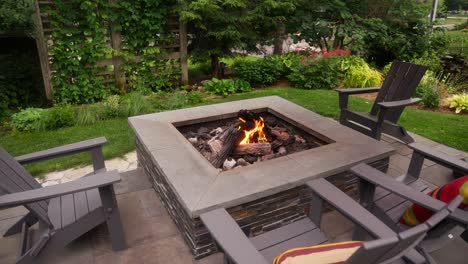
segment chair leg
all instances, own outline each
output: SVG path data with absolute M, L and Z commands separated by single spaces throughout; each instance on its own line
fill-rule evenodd
M 468 243 L 468 231 L 464 231 L 466 232 L 462 233 L 462 235 L 460 236 L 464 241 Z
M 368 182 L 362 179 L 359 179 L 359 188 L 360 204 L 369 211 L 370 211 L 374 208 L 373 199 L 375 191 L 375 186 Z M 353 235 L 353 240 L 365 240 L 367 233 L 364 228 L 360 227 L 361 226 L 356 226 Z
M 382 133 L 384 133 L 392 136 L 406 143 L 407 144 L 413 143 L 414 139 L 408 134 L 405 128 L 392 123 L 386 122 L 384 122 L 382 128 Z
M 111 240 L 112 246 L 115 251 L 123 250 L 127 248 L 124 235 L 123 228 L 120 217 L 120 213 L 118 208 L 115 194 L 113 186 L 106 186 L 99 188 L 99 191 L 102 201 L 103 208 L 106 215 L 106 220 L 109 233 Z

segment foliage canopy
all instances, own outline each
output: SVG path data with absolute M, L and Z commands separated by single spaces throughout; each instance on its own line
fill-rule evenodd
M 34 11 L 34 0 L 0 0 L 0 34 L 1 34 L 13 31 L 31 31 L 32 27 L 32 21 L 31 16 Z

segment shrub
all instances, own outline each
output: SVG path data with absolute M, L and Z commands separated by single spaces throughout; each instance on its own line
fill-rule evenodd
M 126 98 L 123 99 L 123 114 L 126 116 L 132 116 L 140 114 L 147 112 L 149 112 L 151 107 L 150 106 L 149 102 L 144 96 L 144 95 L 138 92 L 132 92 L 127 94 Z
M 424 52 L 422 56 L 418 57 L 414 57 L 410 62 L 416 64 L 427 66 L 429 70 L 433 71 L 434 72 L 438 72 L 442 70 L 441 62 L 439 56 L 434 52 L 426 52 L 428 51 Z
M 187 94 L 187 100 L 189 104 L 195 104 L 203 102 L 203 94 L 200 92 L 196 91 L 192 91 L 188 93 Z
M 455 113 L 459 113 L 468 111 L 468 94 L 464 93 L 462 94 L 454 95 L 446 99 L 447 103 L 449 103 L 449 108 L 455 108 Z
M 44 109 L 38 108 L 28 108 L 12 115 L 12 125 L 15 131 L 37 131 L 45 129 L 45 123 L 44 121 L 45 117 L 45 113 Z
M 380 85 L 382 81 L 382 77 L 381 73 L 376 70 L 371 68 L 363 59 L 357 56 L 345 56 L 341 63 L 341 70 L 346 73 L 344 75 L 343 86 L 348 87 L 374 87 Z
M 46 129 L 55 129 L 63 127 L 73 126 L 75 123 L 75 110 L 72 106 L 66 105 L 68 106 L 58 106 L 47 109 L 46 112 L 45 117 Z
M 239 59 L 234 62 L 233 67 L 234 75 L 238 78 L 244 80 L 248 82 L 253 86 L 258 85 L 265 85 L 272 84 L 278 80 L 281 76 L 283 71 L 283 62 L 276 57 L 268 57 L 258 60 L 251 60 Z
M 251 91 L 251 87 L 248 81 L 237 79 L 225 79 L 221 80 L 216 78 L 214 78 L 209 81 L 205 83 L 204 88 L 208 91 L 215 94 L 220 95 L 226 96 L 233 93 L 240 92 L 246 92 Z
M 186 94 L 180 91 L 175 91 L 175 92 L 171 94 L 163 104 L 161 109 L 168 110 L 183 108 L 186 104 L 187 106 L 187 99 Z
M 430 108 L 434 108 L 439 106 L 440 100 L 440 92 L 437 88 L 438 81 L 437 79 L 431 71 L 428 71 L 423 77 L 421 81 L 416 89 L 415 94 L 415 96 L 421 98 L 424 106 Z
M 389 62 L 391 63 L 386 64 L 383 69 L 383 73 L 385 77 L 386 76 L 390 70 L 391 66 L 392 66 L 392 62 Z
M 7 48 L 12 44 L 7 41 L 4 47 L 2 38 L 2 48 L 0 56 L 0 119 L 8 117 L 17 109 L 35 107 L 39 107 L 45 103 L 44 91 L 40 66 L 39 62 L 35 59 L 37 55 L 35 52 L 35 43 L 31 48 L 29 41 L 23 39 L 22 45 L 27 45 L 28 49 L 24 48 Z
M 287 54 L 275 55 L 268 57 L 273 60 L 276 60 L 278 65 L 281 65 L 280 76 L 286 78 L 292 71 L 293 66 L 298 64 L 303 56 L 297 53 L 285 53 Z
M 102 110 L 102 105 L 98 104 L 95 104 L 91 105 L 84 105 L 80 106 L 77 110 L 76 125 L 87 125 L 94 124 L 101 119 L 102 116 L 104 112 L 103 108 Z
M 118 116 L 122 115 L 122 113 L 120 107 L 120 96 L 118 95 L 112 95 L 107 97 L 103 104 L 102 103 L 103 108 L 99 109 L 101 114 L 102 114 L 105 119 L 114 118 L 118 117 Z
M 189 59 L 188 70 L 189 78 L 199 78 L 197 77 L 205 76 L 211 74 L 211 63 L 210 61 L 198 62 L 193 62 L 190 60 Z
M 342 74 L 340 70 L 340 59 L 336 57 L 322 57 L 324 58 L 312 59 L 308 59 L 296 65 L 292 69 L 292 73 L 288 76 L 288 80 L 294 85 L 299 88 L 306 89 L 334 89 L 339 85 Z

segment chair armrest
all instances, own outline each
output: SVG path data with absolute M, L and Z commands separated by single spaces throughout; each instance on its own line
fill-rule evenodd
M 373 88 L 356 88 L 338 89 L 334 90 L 339 93 L 339 105 L 340 109 L 344 109 L 348 108 L 348 105 L 349 95 L 356 94 L 362 94 L 367 93 L 378 92 L 380 89 L 380 87 L 377 87 Z
M 377 92 L 380 90 L 380 87 L 375 87 L 371 88 L 354 88 L 338 89 L 334 90 L 341 94 L 346 94 L 350 95 L 355 94 L 361 94 Z
M 366 164 L 362 163 L 350 169 L 351 171 L 360 178 L 376 186 L 378 186 L 415 203 L 432 211 L 435 212 L 442 210 L 447 204 L 423 193 L 417 192 L 412 188 L 390 177 L 378 170 Z M 452 219 L 461 224 L 468 225 L 468 212 L 458 209 L 457 209 L 450 214 L 449 218 Z
M 224 208 L 219 208 L 200 215 L 202 221 L 216 241 L 222 248 L 225 254 L 227 254 L 236 264 L 249 264 L 253 263 L 260 264 L 265 264 L 269 263 L 258 251 L 229 214 Z
M 45 160 L 61 156 L 69 155 L 77 153 L 91 150 L 95 148 L 100 147 L 107 142 L 106 137 L 101 137 L 93 139 L 79 142 L 49 149 L 19 156 L 15 157 L 15 160 L 22 164 L 30 163 L 38 161 Z
M 459 170 L 464 173 L 468 174 L 468 163 L 462 160 L 433 149 L 425 145 L 418 143 L 412 143 L 407 146 L 416 152 L 421 154 L 426 158 L 449 168 Z
M 381 102 L 377 104 L 382 107 L 387 109 L 390 108 L 402 107 L 412 105 L 419 103 L 422 99 L 418 98 L 411 98 L 409 99 L 396 101 L 386 102 Z
M 315 193 L 354 223 L 365 229 L 375 237 L 380 238 L 395 236 L 396 234 L 393 230 L 355 201 L 332 184 L 322 178 L 319 178 L 306 183 L 307 186 Z
M 115 183 L 121 180 L 120 176 L 117 171 L 110 171 L 97 174 L 93 177 L 83 177 L 74 181 L 50 186 L 16 193 L 8 194 L 0 196 L 0 209 L 2 209 L 39 201 L 45 200 L 64 195 L 107 186 Z

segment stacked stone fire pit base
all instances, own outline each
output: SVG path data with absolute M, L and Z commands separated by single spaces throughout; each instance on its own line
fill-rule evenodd
M 349 195 L 357 197 L 357 178 L 345 171 L 354 165 L 364 161 L 384 171 L 388 165 L 388 157 L 394 151 L 390 147 L 330 120 L 278 97 L 266 97 L 255 99 L 147 115 L 130 118 L 130 124 L 135 129 L 137 150 L 139 164 L 150 178 L 156 191 L 196 258 L 209 255 L 217 251 L 215 244 L 199 219 L 199 214 L 220 207 L 226 208 L 246 234 L 254 236 L 305 217 L 309 210 L 310 193 L 304 186 L 305 182 L 318 177 L 325 177 Z M 216 168 L 182 135 L 178 128 L 210 122 L 215 122 L 235 118 L 239 109 L 248 109 L 258 113 L 266 112 L 318 139 L 325 144 L 314 148 L 255 163 L 245 167 L 221 172 Z

